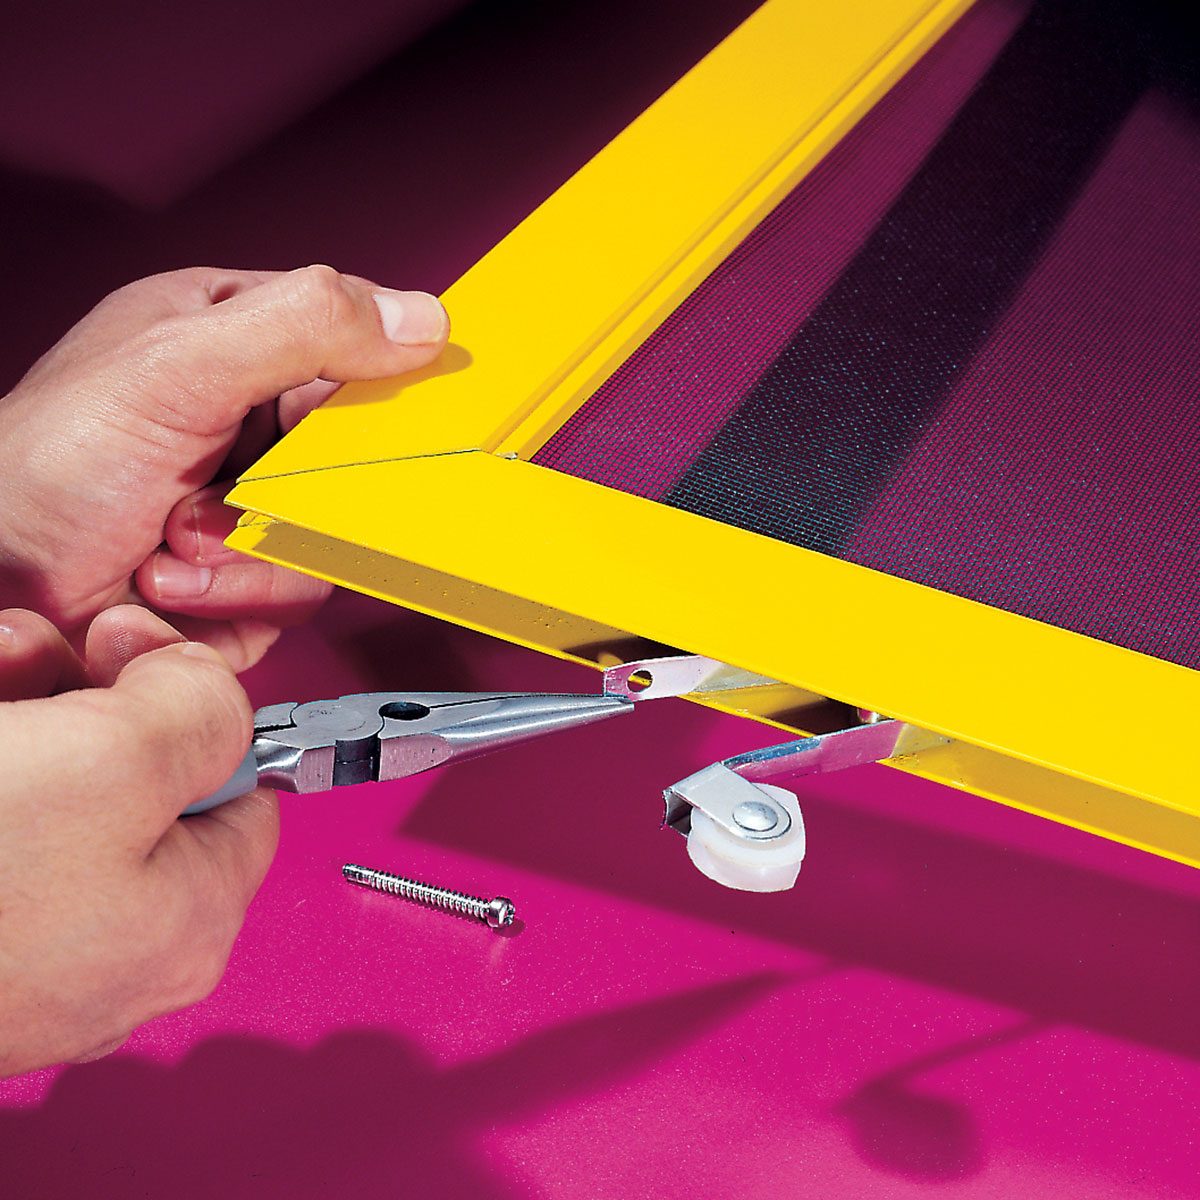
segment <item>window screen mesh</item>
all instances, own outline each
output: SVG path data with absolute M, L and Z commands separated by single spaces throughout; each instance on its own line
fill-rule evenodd
M 1200 123 L 1192 46 L 1165 7 L 982 0 L 557 433 L 534 459 L 541 465 L 1195 668 L 1200 668 Z

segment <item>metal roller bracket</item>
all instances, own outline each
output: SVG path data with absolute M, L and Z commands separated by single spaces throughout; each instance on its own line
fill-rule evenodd
M 692 810 L 696 808 L 737 838 L 751 842 L 767 842 L 784 836 L 792 821 L 781 805 L 757 784 L 789 776 L 822 774 L 908 755 L 948 743 L 951 739 L 923 731 L 893 720 L 881 719 L 872 723 L 788 742 L 736 755 L 709 766 L 666 789 L 664 823 L 685 836 L 690 832 Z
M 735 837 L 752 842 L 768 842 L 787 834 L 792 818 L 775 799 L 754 784 L 791 776 L 821 774 L 906 756 L 948 744 L 952 740 L 860 708 L 856 713 L 859 724 L 739 754 L 709 766 L 666 789 L 664 823 L 685 835 L 690 831 L 692 809 L 698 809 Z M 604 671 L 604 690 L 608 694 L 643 700 L 775 685 L 778 681 L 700 656 L 676 656 L 623 664 Z

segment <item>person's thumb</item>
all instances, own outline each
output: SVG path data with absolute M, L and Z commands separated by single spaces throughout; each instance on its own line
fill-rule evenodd
M 122 732 L 124 745 L 112 747 L 127 780 L 137 781 L 135 805 L 152 831 L 164 831 L 188 805 L 218 789 L 232 777 L 249 747 L 253 731 L 253 714 L 249 700 L 228 663 L 218 652 L 201 643 L 183 642 L 142 653 L 121 670 L 111 688 L 92 694 L 104 697 Z
M 128 604 L 111 607 L 96 616 L 87 630 L 85 642 L 85 659 L 89 679 L 95 686 L 110 687 L 129 663 L 152 650 L 186 641 L 183 635 L 166 622 L 140 605 Z
M 6 764 L 0 791 L 35 812 L 52 797 L 60 820 L 119 830 L 123 843 L 152 848 L 185 808 L 225 784 L 234 774 L 249 746 L 254 726 L 250 702 L 224 658 L 204 644 L 182 643 L 151 650 L 124 666 L 111 687 L 84 688 L 59 695 L 7 704 L 0 711 L 0 756 Z
M 165 406 L 162 419 L 169 427 L 203 435 L 220 433 L 242 419 L 250 408 L 318 378 L 335 382 L 379 378 L 399 374 L 429 364 L 445 345 L 449 331 L 448 317 L 438 299 L 426 293 L 394 291 L 344 276 L 328 266 L 312 266 L 282 275 L 209 308 L 159 323 L 130 347 L 136 356 L 140 348 L 158 371 L 166 370 L 180 385 L 177 395 L 158 387 L 149 400 Z

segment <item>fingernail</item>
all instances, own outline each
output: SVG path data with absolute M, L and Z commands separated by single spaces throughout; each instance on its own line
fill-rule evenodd
M 16 634 L 14 629 L 10 626 L 6 624 L 0 624 L 0 649 L 6 648 L 12 645 L 16 639 Z
M 166 553 L 159 553 L 155 558 L 152 571 L 155 590 L 160 597 L 167 599 L 182 599 L 202 596 L 208 589 L 212 579 L 211 568 L 194 566 Z
M 449 321 L 443 307 L 436 297 L 424 292 L 379 291 L 372 295 L 379 313 L 384 333 L 391 341 L 405 345 L 418 345 L 435 343 L 445 335 Z
M 184 524 L 194 539 L 193 559 L 199 564 L 211 556 L 220 556 L 225 554 L 224 540 L 236 525 L 236 513 L 226 505 L 221 497 L 205 497 L 193 501 Z
M 228 663 L 219 651 L 205 643 L 199 642 L 188 642 L 179 644 L 179 653 L 189 657 L 216 662 L 228 668 Z

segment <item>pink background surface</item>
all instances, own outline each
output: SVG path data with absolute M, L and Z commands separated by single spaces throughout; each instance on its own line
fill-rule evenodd
M 9 163 L 60 178 L 90 182 L 136 204 L 163 206 L 378 63 L 449 11 L 461 6 L 463 0 L 358 0 L 352 5 L 331 5 L 321 0 L 206 0 L 201 20 L 192 6 L 143 0 L 111 0 L 100 6 L 73 0 L 45 0 L 41 3 L 4 6 L 4 69 L 0 74 L 0 153 Z
M 659 788 L 706 762 L 771 738 L 768 730 L 667 700 L 631 718 L 403 782 L 285 800 L 282 848 L 217 993 L 200 1007 L 154 1022 L 109 1060 L 0 1084 L 0 1192 L 7 1197 L 328 1197 L 350 1188 L 444 1197 L 869 1196 L 1171 1197 L 1195 1195 L 1199 1034 L 1195 1018 L 1200 873 L 875 767 L 807 784 L 800 790 L 811 846 L 795 892 L 763 897 L 724 891 L 692 869 L 679 836 L 659 829 Z M 594 688 L 594 673 L 345 595 L 311 628 L 291 634 L 249 682 L 259 702 L 386 686 Z M 346 886 L 338 870 L 349 859 L 516 900 L 521 926 L 509 936 Z
M 218 990 L 204 1005 L 150 1024 L 109 1060 L 0 1083 L 0 1197 L 328 1197 L 359 1189 L 386 1196 L 595 1198 L 655 1196 L 822 1197 L 1177 1197 L 1196 1196 L 1200 873 L 875 767 L 803 785 L 811 851 L 795 892 L 742 896 L 715 886 L 690 867 L 681 838 L 658 829 L 661 787 L 708 761 L 772 738 L 768 730 L 667 700 L 631 718 L 404 782 L 286 800 L 281 850 Z M 2 366 L 8 379 L 101 292 L 140 272 L 196 261 L 285 266 L 320 258 L 400 285 L 441 287 L 633 114 L 732 20 L 730 5 L 607 5 L 606 17 L 525 7 L 469 13 L 153 215 L 13 170 L 0 175 L 0 211 L 26 233 L 0 248 L 12 301 Z M 594 689 L 595 674 L 359 598 L 341 595 L 310 628 L 291 632 L 247 681 L 256 704 L 381 687 Z M 351 859 L 514 900 L 523 925 L 508 936 L 348 887 L 337 869 Z M 422 102 L 428 122 L 405 119 Z

